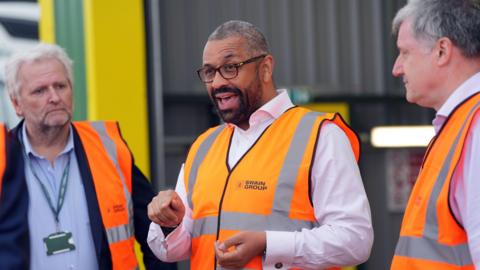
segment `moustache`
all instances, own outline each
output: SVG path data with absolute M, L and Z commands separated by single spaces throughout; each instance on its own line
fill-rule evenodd
M 222 88 L 215 89 L 211 92 L 213 93 L 211 94 L 213 99 L 217 94 L 226 93 L 231 93 L 235 94 L 239 96 L 243 96 L 243 94 L 240 90 L 240 89 L 232 87 L 220 87 Z

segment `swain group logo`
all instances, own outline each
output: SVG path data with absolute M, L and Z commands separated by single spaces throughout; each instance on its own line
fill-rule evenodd
M 241 189 L 252 190 L 257 190 L 262 191 L 267 190 L 267 186 L 265 181 L 253 180 L 245 180 L 243 181 L 239 181 L 237 186 Z

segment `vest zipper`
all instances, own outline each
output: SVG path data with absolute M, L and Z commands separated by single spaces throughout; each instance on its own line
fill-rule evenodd
M 216 237 L 216 241 L 218 241 L 219 237 L 220 228 L 221 224 L 221 215 L 223 202 L 226 191 L 232 171 L 230 169 L 224 186 L 224 187 L 220 201 L 219 206 L 217 220 L 217 226 Z M 217 263 L 216 262 L 216 257 L 214 257 L 214 270 L 216 270 Z
M 232 168 L 230 168 L 230 166 L 228 162 L 228 157 L 230 152 L 230 148 L 232 143 L 233 135 L 233 130 L 231 135 L 230 136 L 225 163 L 226 166 L 228 171 L 228 175 L 225 183 L 221 198 L 219 204 L 219 205 L 217 221 L 216 242 L 217 240 L 218 242 L 221 223 L 221 215 L 223 202 L 227 187 L 232 173 L 237 166 L 250 151 L 258 142 L 272 125 L 272 124 L 276 122 L 276 119 L 273 123 L 266 127 L 264 131 L 263 131 L 252 145 L 240 158 Z M 214 257 L 214 270 L 216 270 L 217 263 L 216 262 L 216 257 Z M 290 110 L 291 109 L 290 107 L 286 112 Z M 295 106 L 291 108 L 293 108 L 297 107 Z M 282 116 L 284 115 L 286 114 L 282 114 Z

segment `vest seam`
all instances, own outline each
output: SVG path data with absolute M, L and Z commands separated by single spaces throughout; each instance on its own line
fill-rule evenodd
M 313 169 L 313 164 L 315 160 L 315 155 L 316 155 L 319 138 L 321 130 L 323 124 L 326 119 L 323 119 L 319 124 L 317 129 L 315 141 L 313 148 L 312 156 L 309 165 L 308 184 L 308 196 L 311 206 L 313 207 L 312 185 L 312 181 L 313 181 L 312 177 Z
M 0 131 L 3 135 L 3 139 L 0 143 L 1 144 L 3 144 L 3 150 L 5 151 L 2 153 L 0 153 L 0 155 L 4 157 L 4 161 L 2 170 L 0 172 L 0 197 L 1 195 L 4 179 L 2 178 L 4 178 L 7 166 L 9 166 L 8 162 L 9 158 L 8 160 L 7 138 L 7 134 L 6 127 L 2 125 L 0 125 Z M 2 147 L 0 147 L 1 150 L 2 148 Z
M 231 175 L 237 166 L 248 154 L 257 144 L 264 135 L 277 120 L 286 114 L 286 112 L 293 108 L 297 108 L 294 105 L 294 107 L 287 109 L 280 117 L 276 119 L 269 125 L 265 129 L 255 141 L 249 148 L 240 158 L 231 169 L 228 161 L 230 152 L 230 150 L 233 138 L 234 129 L 232 132 L 229 140 L 229 144 L 226 155 L 226 163 L 228 174 L 219 204 L 217 219 L 217 223 L 216 240 L 218 240 L 220 231 L 221 223 L 221 216 L 222 212 L 223 202 L 226 192 Z M 217 268 L 216 256 L 214 259 L 214 270 L 218 269 Z
M 296 106 L 294 106 L 285 111 L 279 118 L 275 119 L 272 123 L 268 125 L 265 129 L 255 141 L 249 148 L 241 157 L 236 163 L 229 171 L 229 172 L 233 172 L 233 171 L 237 166 L 244 158 L 257 144 L 263 137 L 264 135 L 270 128 L 272 126 L 282 117 L 291 109 L 295 108 L 299 108 Z M 227 168 L 229 168 L 228 161 L 229 151 L 230 153 L 231 142 L 233 138 L 233 131 L 230 139 L 229 146 L 227 152 L 226 158 L 227 162 Z
M 469 123 L 468 127 L 466 127 L 466 134 L 461 147 L 460 152 L 459 158 L 456 160 L 453 171 L 450 177 L 448 187 L 448 194 L 447 203 L 450 215 L 457 224 L 458 226 L 464 230 L 464 226 L 459 222 L 456 216 L 455 216 L 451 207 L 450 200 L 451 189 L 450 188 L 451 185 L 453 180 L 453 176 L 455 173 L 459 164 L 461 159 L 462 159 L 464 148 L 465 150 L 465 143 L 469 133 L 471 127 L 473 123 L 472 123 L 475 119 L 476 115 L 478 114 L 477 118 L 478 117 L 480 117 L 480 107 L 476 107 L 478 108 L 473 112 L 472 119 Z M 480 103 L 480 100 L 479 102 L 476 104 Z
M 437 135 L 436 135 L 431 143 L 431 147 L 429 148 L 425 154 L 424 161 L 426 161 L 431 149 L 432 149 L 439 136 L 444 129 L 447 125 L 453 115 L 460 107 L 471 99 L 475 97 L 476 95 L 480 95 L 480 92 L 476 92 L 468 97 L 456 106 L 455 107 L 451 112 L 440 129 L 437 133 Z M 422 162 L 422 164 L 421 168 L 423 168 L 424 162 Z

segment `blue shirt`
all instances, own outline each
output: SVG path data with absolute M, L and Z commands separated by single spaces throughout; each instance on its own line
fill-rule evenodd
M 28 213 L 29 222 L 31 259 L 30 270 L 63 269 L 84 269 L 93 270 L 98 269 L 98 265 L 90 227 L 90 223 L 86 199 L 83 184 L 74 150 L 73 131 L 71 127 L 66 147 L 56 157 L 53 165 L 45 158 L 39 155 L 33 150 L 26 134 L 26 128 L 23 124 L 22 131 L 22 139 L 26 155 L 29 160 L 25 160 L 25 170 L 30 201 Z M 69 157 L 71 158 L 69 169 L 68 183 L 66 188 L 64 204 L 59 214 L 60 231 L 72 232 L 75 250 L 53 255 L 47 256 L 43 239 L 57 230 L 54 216 L 37 180 L 32 172 L 32 169 L 46 188 L 53 203 L 56 207 L 61 178 Z

